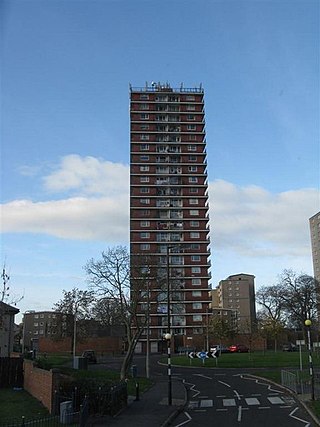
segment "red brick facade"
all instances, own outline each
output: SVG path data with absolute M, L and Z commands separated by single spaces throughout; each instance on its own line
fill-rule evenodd
M 76 349 L 76 354 L 81 355 L 83 351 L 88 349 L 93 350 L 99 355 L 110 354 L 114 354 L 121 353 L 123 349 L 123 342 L 121 337 L 97 337 L 91 338 L 82 339 L 81 342 L 77 342 Z M 72 352 L 72 346 L 71 337 L 63 339 L 58 340 L 54 340 L 47 338 L 39 338 L 39 353 L 59 353 Z

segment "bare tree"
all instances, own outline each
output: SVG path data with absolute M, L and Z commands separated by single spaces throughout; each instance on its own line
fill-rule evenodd
M 23 296 L 19 296 L 12 294 L 10 287 L 10 276 L 6 269 L 6 265 L 3 265 L 2 273 L 1 274 L 2 284 L 2 288 L 0 296 L 0 301 L 9 305 L 15 305 L 15 306 L 24 298 Z
M 113 301 L 115 310 L 126 330 L 128 346 L 121 369 L 120 375 L 121 379 L 125 379 L 129 370 L 136 345 L 146 327 L 148 318 L 147 313 L 150 304 L 146 304 L 147 298 L 149 279 L 151 273 L 150 266 L 147 261 L 141 257 L 130 258 L 126 247 L 118 246 L 103 252 L 100 260 L 91 259 L 85 267 L 88 277 L 89 286 L 91 290 L 95 292 L 96 299 L 107 299 Z
M 288 319 L 292 326 L 301 327 L 305 330 L 304 325 L 305 320 L 308 319 L 316 321 L 318 314 L 319 282 L 314 277 L 303 274 L 297 275 L 293 270 L 284 270 L 280 276 L 280 280 L 278 284 L 279 291 L 278 295 L 282 305 L 282 307 L 286 314 Z
M 81 328 L 77 327 L 77 321 L 86 319 L 90 316 L 91 308 L 92 304 L 94 300 L 93 292 L 85 290 L 79 290 L 78 288 L 74 288 L 70 291 L 63 290 L 63 298 L 54 305 L 54 310 L 58 311 L 64 315 L 64 319 L 60 319 L 65 322 L 65 329 L 66 335 L 72 337 L 72 348 L 73 354 L 75 357 L 76 349 L 76 340 L 77 336 L 84 335 L 84 331 L 81 330 Z
M 277 346 L 278 338 L 283 331 L 285 326 L 286 320 L 286 314 L 284 308 L 284 303 L 280 295 L 281 291 L 278 286 L 265 286 L 260 288 L 256 294 L 256 300 L 258 304 L 262 307 L 258 314 L 258 328 L 262 336 L 268 337 L 274 340 L 274 348 L 276 352 Z

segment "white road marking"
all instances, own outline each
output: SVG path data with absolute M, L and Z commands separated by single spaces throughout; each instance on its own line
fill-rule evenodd
M 260 403 L 258 399 L 256 398 L 245 398 L 246 403 L 249 405 L 259 405 Z
M 217 395 L 216 398 L 224 398 L 227 396 L 225 395 Z
M 235 399 L 223 399 L 223 406 L 236 406 L 236 404 Z
M 238 400 L 241 400 L 240 394 L 235 390 L 233 390 L 234 394 L 237 396 Z
M 264 410 L 265 409 L 269 409 L 271 408 L 267 406 L 265 407 L 261 407 L 257 408 L 260 410 L 260 409 Z
M 207 376 L 202 374 L 193 374 L 194 376 L 198 376 L 204 378 L 212 380 L 212 377 Z
M 196 389 L 195 388 L 196 385 L 192 383 L 189 383 L 184 380 L 183 381 L 184 384 L 190 385 L 193 387 L 190 387 L 190 391 L 191 389 L 194 393 L 192 397 L 195 397 L 199 395 L 200 393 L 200 391 Z
M 242 413 L 242 407 L 241 404 L 238 408 L 238 419 L 237 419 L 239 423 L 241 421 Z
M 272 396 L 271 397 L 267 397 L 267 399 L 271 402 L 269 403 L 276 404 L 283 404 L 285 403 L 280 397 Z
M 213 405 L 213 400 L 209 399 L 205 400 L 201 400 L 200 403 L 200 407 L 203 408 L 208 407 L 212 407 Z
M 216 411 L 228 411 L 228 409 L 216 409 Z
M 297 407 L 288 415 L 291 417 L 301 422 L 305 423 L 305 427 L 309 427 L 310 425 L 310 423 L 305 420 L 299 418 L 293 415 L 299 408 Z
M 187 412 L 184 412 L 184 413 L 188 419 L 185 421 L 173 427 L 179 427 L 184 425 L 190 422 L 192 418 Z
M 220 383 L 230 388 L 232 387 L 228 384 L 224 382 L 220 381 L 217 381 Z

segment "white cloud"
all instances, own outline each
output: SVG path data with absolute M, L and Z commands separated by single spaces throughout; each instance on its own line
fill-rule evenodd
M 3 231 L 8 232 L 22 232 L 42 233 L 65 239 L 98 240 L 104 240 L 110 242 L 128 241 L 128 199 L 127 195 L 120 195 L 113 198 L 72 198 L 58 201 L 36 202 L 25 200 L 13 201 L 2 206 Z
M 38 202 L 26 200 L 16 200 L 2 205 L 3 231 L 19 233 L 42 233 L 65 239 L 75 239 L 121 243 L 128 241 L 129 214 L 129 166 L 109 162 L 91 157 L 82 158 L 76 155 L 64 157 L 58 170 L 43 179 L 47 189 L 58 191 L 72 190 L 84 194 L 81 196 Z M 211 229 L 211 239 L 214 250 L 227 250 L 242 255 L 254 257 L 293 256 L 303 256 L 310 255 L 310 240 L 308 219 L 319 210 L 319 191 L 315 189 L 300 189 L 275 194 L 254 185 L 240 187 L 223 180 L 217 180 L 209 184 Z
M 72 190 L 81 194 L 94 195 L 103 195 L 107 196 L 117 194 L 120 192 L 127 192 L 129 184 L 129 170 L 128 166 L 118 163 L 114 163 L 89 156 L 83 158 L 78 155 L 73 154 L 62 158 L 58 169 L 48 176 L 43 179 L 44 185 L 46 189 L 52 192 L 63 192 Z
M 252 186 L 241 187 L 222 180 L 217 180 L 210 183 L 211 225 L 214 247 L 233 250 L 243 255 L 256 256 L 277 256 L 281 255 L 304 256 L 310 253 L 309 218 L 319 210 L 319 191 L 315 189 L 302 189 L 273 194 L 260 187 Z

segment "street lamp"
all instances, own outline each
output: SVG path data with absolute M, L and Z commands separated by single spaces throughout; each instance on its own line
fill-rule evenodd
M 172 388 L 171 369 L 171 333 L 166 333 L 164 336 L 167 342 L 167 346 L 168 362 L 168 405 L 171 406 L 172 404 Z
M 172 390 L 171 367 L 171 337 L 172 339 L 171 330 L 171 315 L 170 311 L 171 299 L 170 291 L 171 293 L 170 284 L 170 252 L 171 246 L 167 245 L 167 287 L 167 332 L 164 337 L 167 341 L 168 368 L 168 405 L 171 406 L 172 404 Z
M 314 374 L 312 356 L 311 337 L 310 331 L 312 322 L 311 321 L 310 319 L 306 319 L 305 322 L 304 322 L 307 329 L 308 346 L 309 354 L 309 371 L 311 379 L 311 399 L 313 400 L 315 399 L 314 386 Z

